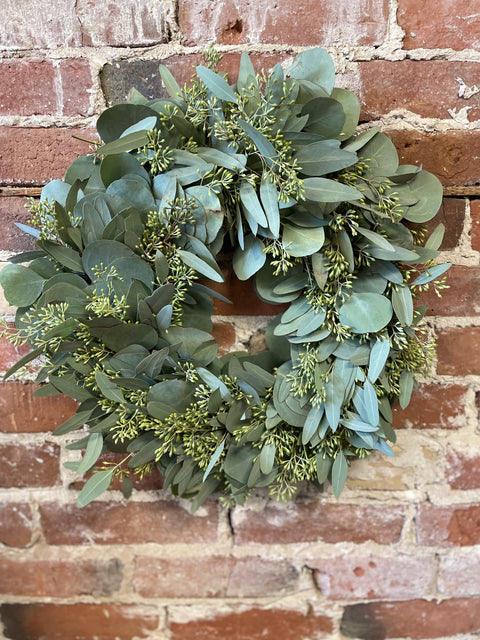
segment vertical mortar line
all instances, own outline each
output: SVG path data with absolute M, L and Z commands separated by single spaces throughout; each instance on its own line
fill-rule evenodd
M 55 116 L 64 116 L 64 100 L 63 83 L 62 79 L 60 66 L 61 60 L 55 59 L 52 62 L 55 74 L 54 77 L 54 81 L 55 97 L 56 105 L 55 107 L 56 111 Z

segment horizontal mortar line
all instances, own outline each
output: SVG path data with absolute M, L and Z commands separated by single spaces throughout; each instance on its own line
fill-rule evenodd
M 0 186 L 0 196 L 8 197 L 11 196 L 40 196 L 43 187 L 4 187 Z

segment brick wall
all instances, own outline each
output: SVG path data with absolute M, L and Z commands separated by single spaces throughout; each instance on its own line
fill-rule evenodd
M 61 464 L 74 456 L 49 432 L 75 409 L 66 398 L 33 398 L 31 384 L 2 383 L 0 394 L 0 544 L 0 634 L 8 640 L 134 640 L 310 640 L 358 637 L 362 639 L 476 637 L 480 631 L 480 436 L 478 426 L 480 375 L 480 189 L 480 33 L 480 18 L 472 0 L 318 0 L 177 0 L 119 0 L 115 3 L 60 0 L 53 2 L 2 0 L 0 14 L 0 261 L 31 244 L 11 225 L 26 218 L 25 199 L 51 178 L 61 177 L 69 163 L 89 146 L 72 136 L 91 136 L 97 116 L 106 105 L 124 99 L 132 84 L 151 97 L 163 93 L 157 72 L 160 59 L 181 79 L 188 79 L 202 46 L 215 41 L 224 53 L 223 69 L 235 70 L 241 51 L 249 51 L 258 69 L 287 59 L 306 46 L 325 45 L 334 57 L 341 85 L 353 89 L 362 100 L 362 119 L 378 121 L 396 144 L 403 161 L 421 163 L 443 180 L 446 196 L 438 219 L 447 226 L 442 257 L 454 262 L 443 301 L 429 296 L 430 322 L 438 336 L 438 358 L 433 375 L 417 391 L 409 408 L 395 414 L 398 439 L 395 458 L 378 457 L 354 463 L 341 499 L 304 488 L 292 504 L 276 504 L 261 492 L 244 506 L 227 512 L 213 499 L 191 517 L 186 503 L 158 492 L 162 480 L 155 476 L 143 482 L 127 504 L 118 491 L 80 511 L 74 505 L 80 483 Z M 249 286 L 232 280 L 227 264 L 225 290 L 239 302 L 233 310 L 217 306 L 216 334 L 223 348 L 261 342 L 261 323 L 277 310 L 258 303 Z M 0 347 L 0 369 L 5 370 L 20 355 L 5 343 Z M 3 301 L 1 313 L 12 313 Z

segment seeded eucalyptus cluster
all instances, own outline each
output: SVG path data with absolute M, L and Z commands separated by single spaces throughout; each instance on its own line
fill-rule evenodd
M 431 282 L 440 291 L 448 265 L 434 264 L 444 231 L 440 224 L 426 241 L 422 225 L 436 215 L 443 193 L 437 178 L 415 166 L 400 166 L 394 144 L 376 128 L 357 131 L 360 107 L 352 92 L 334 87 L 334 65 L 325 50 L 315 49 L 299 54 L 286 72 L 277 64 L 269 75 L 256 73 L 247 54 L 241 56 L 238 80 L 233 86 L 215 69 L 219 54 L 207 52 L 190 85 L 181 89 L 165 66 L 159 71 L 170 98 L 149 100 L 132 90 L 129 103 L 108 108 L 97 121 L 100 142 L 72 163 L 63 180 L 51 181 L 31 208 L 32 225 L 19 227 L 36 238 L 37 250 L 15 255 L 0 277 L 7 301 L 18 308 L 15 332 L 3 331 L 16 344 L 28 343 L 33 348 L 7 374 L 36 368 L 39 396 L 65 393 L 79 402 L 78 412 L 54 432 L 62 435 L 81 428 L 82 436 L 67 447 L 85 450 L 82 459 L 67 466 L 79 473 L 94 471 L 77 498 L 81 507 L 99 496 L 119 476 L 125 496 L 132 492 L 132 475 L 145 475 L 157 466 L 174 494 L 193 499 L 193 509 L 218 490 L 227 504 L 243 502 L 256 487 L 267 487 L 280 498 L 290 498 L 301 480 L 321 486 L 329 480 L 337 497 L 342 490 L 350 462 L 376 450 L 392 456 L 392 405 L 399 400 L 406 407 L 417 377 L 427 372 L 435 348 L 423 321 L 425 310 L 413 301 Z M 233 270 L 240 280 L 252 278 L 260 299 L 289 307 L 272 320 L 265 337 L 269 350 L 258 354 L 239 352 L 218 357 L 212 333 L 212 298 L 225 299 L 208 285 L 224 278 L 215 257 L 228 246 L 233 252 Z M 122 453 L 119 463 L 102 463 L 105 450 Z

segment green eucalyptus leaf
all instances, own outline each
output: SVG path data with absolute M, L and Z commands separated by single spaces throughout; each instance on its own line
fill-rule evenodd
M 233 268 L 237 277 L 241 280 L 246 280 L 259 271 L 265 263 L 266 259 L 263 242 L 258 238 L 252 235 L 247 235 L 244 240 L 244 249 L 237 247 L 234 253 L 233 260 Z
M 5 297 L 10 304 L 19 307 L 27 307 L 34 303 L 41 294 L 45 280 L 34 271 L 27 267 L 15 264 L 7 264 L 0 272 L 0 284 L 3 288 Z
M 451 267 L 451 263 L 445 263 L 445 264 L 433 266 L 416 278 L 412 284 L 412 286 L 417 286 L 424 285 L 438 278 L 444 274 Z
M 336 181 L 324 178 L 314 177 L 316 178 L 308 178 L 304 180 L 305 194 L 307 199 L 316 202 L 323 202 L 332 203 L 337 202 L 358 200 L 363 197 L 359 191 L 349 186 Z
M 108 376 L 102 372 L 96 370 L 95 375 L 95 380 L 101 392 L 107 399 L 120 403 L 124 403 L 125 399 L 122 392 L 114 382 L 108 378 Z
M 176 99 L 183 94 L 178 84 L 173 75 L 165 65 L 161 64 L 159 66 L 159 72 L 164 86 L 171 98 Z
M 401 324 L 406 325 L 411 325 L 413 321 L 413 300 L 411 292 L 408 286 L 400 285 L 392 290 L 392 303 L 394 311 Z
M 179 249 L 176 252 L 184 263 L 202 275 L 217 282 L 223 282 L 223 276 L 218 267 L 215 269 L 193 253 Z
M 389 355 L 391 347 L 389 340 L 385 339 L 380 339 L 375 342 L 370 352 L 368 375 L 368 379 L 373 383 L 376 381 L 383 370 Z
M 302 173 L 308 176 L 321 176 L 341 170 L 354 164 L 357 160 L 356 154 L 340 149 L 340 142 L 336 140 L 323 140 L 317 142 L 302 146 L 298 148 L 295 158 L 301 168 Z
M 81 508 L 93 501 L 106 491 L 107 491 L 111 483 L 113 476 L 113 469 L 101 471 L 95 473 L 88 480 L 82 489 L 77 499 L 77 507 Z
M 196 68 L 197 75 L 210 91 L 216 97 L 220 100 L 236 104 L 238 104 L 238 100 L 234 92 L 225 79 L 210 69 L 201 65 Z
M 291 224 L 284 224 L 283 229 L 282 243 L 287 252 L 294 257 L 302 257 L 311 255 L 319 251 L 324 244 L 325 236 L 325 232 L 323 227 L 312 228 L 308 229 Z
M 275 456 L 276 450 L 275 444 L 271 443 L 272 444 L 267 444 L 262 447 L 259 458 L 260 464 L 260 469 L 263 474 L 268 474 L 272 471 L 275 460 Z
M 354 333 L 374 333 L 379 331 L 385 327 L 391 320 L 393 310 L 390 301 L 384 296 L 374 293 L 354 293 L 350 297 L 339 309 L 339 318 L 342 324 L 349 326 Z
M 77 473 L 82 474 L 88 471 L 97 461 L 103 449 L 103 436 L 99 433 L 93 433 L 89 436 L 84 456 L 77 468 Z
M 225 439 L 223 439 L 216 449 L 212 456 L 208 465 L 203 475 L 202 482 L 205 482 L 207 478 L 213 469 L 220 458 L 224 450 L 225 446 Z
M 343 452 L 339 452 L 333 463 L 332 468 L 332 486 L 335 497 L 339 497 L 342 491 L 347 477 L 348 469 L 348 464 L 345 456 Z
M 276 188 L 268 173 L 264 172 L 260 184 L 260 197 L 267 220 L 269 228 L 274 238 L 278 238 L 280 229 L 280 218 L 278 198 L 278 193 Z
M 307 80 L 321 86 L 330 94 L 334 86 L 335 78 L 335 69 L 332 59 L 325 49 L 319 48 L 312 48 L 297 55 L 294 62 L 287 70 L 287 75 L 295 79 Z

